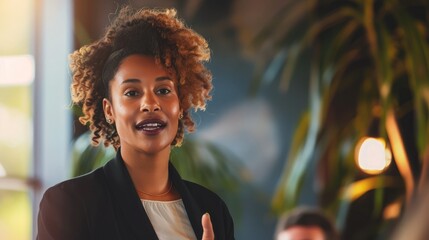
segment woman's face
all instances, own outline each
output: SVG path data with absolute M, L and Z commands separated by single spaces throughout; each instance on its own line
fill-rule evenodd
M 153 57 L 135 54 L 124 58 L 112 80 L 110 82 L 110 89 L 111 101 L 104 99 L 103 104 L 105 115 L 114 121 L 122 149 L 133 150 L 150 154 L 154 154 L 169 148 L 176 135 L 178 128 L 179 115 L 181 112 L 176 83 L 176 79 L 172 76 L 160 65 L 156 63 Z

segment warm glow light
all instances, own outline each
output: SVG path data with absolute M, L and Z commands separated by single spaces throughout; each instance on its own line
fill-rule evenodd
M 357 163 L 358 167 L 363 171 L 369 174 L 378 174 L 382 172 L 390 165 L 392 156 L 390 150 L 386 146 L 384 139 L 378 138 L 372 138 L 368 137 L 361 140 L 357 147 L 357 151 L 356 155 Z
M 390 219 L 395 219 L 399 217 L 400 216 L 402 204 L 401 201 L 396 201 L 385 207 L 383 214 L 383 218 L 387 220 Z

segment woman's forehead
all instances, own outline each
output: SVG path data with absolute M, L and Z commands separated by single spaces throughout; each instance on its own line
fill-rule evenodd
M 115 76 L 120 75 L 136 75 L 163 76 L 167 76 L 173 78 L 170 71 L 153 57 L 144 55 L 133 54 L 124 58 L 121 62 L 115 75 Z

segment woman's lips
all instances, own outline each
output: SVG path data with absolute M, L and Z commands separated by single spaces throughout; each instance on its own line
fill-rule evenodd
M 136 129 L 148 135 L 155 135 L 159 133 L 165 128 L 166 124 L 165 122 L 159 119 L 148 119 L 143 121 L 142 121 L 136 125 Z

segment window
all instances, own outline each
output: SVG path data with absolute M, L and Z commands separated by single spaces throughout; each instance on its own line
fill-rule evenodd
M 31 184 L 27 184 L 31 178 L 32 138 L 32 85 L 34 78 L 34 57 L 30 54 L 31 42 L 31 35 L 33 12 L 33 0 L 13 1 L 0 1 L 0 35 L 2 39 L 0 43 L 0 150 L 1 154 L 0 163 L 0 239 L 31 239 L 32 230 L 31 191 Z
M 46 188 L 69 176 L 70 153 L 70 111 L 67 105 L 69 101 L 69 80 L 67 66 L 67 56 L 70 52 L 72 39 L 71 14 L 72 10 L 70 0 L 59 1 L 55 0 L 2 0 L 0 4 L 0 158 L 0 239 L 28 240 L 34 239 L 36 216 L 41 195 Z

